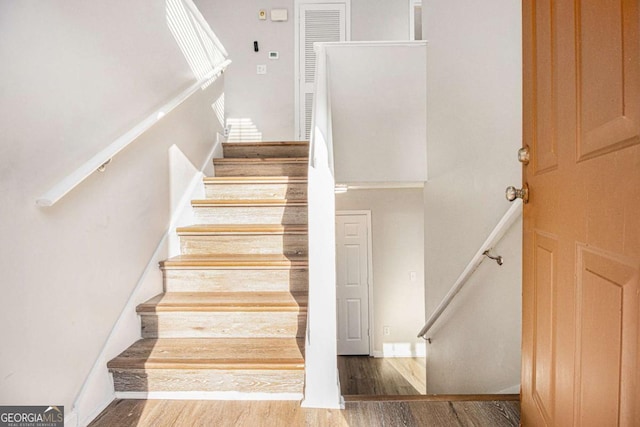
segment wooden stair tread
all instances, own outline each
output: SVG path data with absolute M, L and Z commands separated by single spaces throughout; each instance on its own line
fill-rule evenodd
M 310 142 L 306 141 L 257 141 L 255 142 L 223 142 L 221 146 L 256 146 L 260 147 L 275 146 L 281 147 L 282 146 L 308 146 Z
M 304 340 L 293 338 L 165 338 L 163 339 L 143 339 L 136 342 L 122 353 L 107 364 L 109 369 L 304 369 Z
M 292 184 L 294 183 L 305 184 L 309 181 L 306 177 L 290 176 L 248 176 L 226 177 L 205 177 L 203 180 L 205 184 L 237 183 L 246 184 L 266 184 L 270 183 L 281 184 Z
M 197 206 L 206 207 L 204 206 L 213 207 L 276 207 L 280 206 L 291 207 L 302 207 L 307 206 L 307 200 L 295 200 L 273 199 L 264 199 L 260 200 L 242 199 L 220 200 L 206 199 L 201 199 L 199 200 L 192 200 L 191 204 L 195 207 Z
M 241 224 L 217 225 L 197 224 L 189 226 L 181 227 L 176 229 L 177 234 L 182 235 L 200 235 L 221 234 L 225 235 L 248 234 L 252 235 L 257 234 L 308 234 L 308 226 L 295 224 L 291 225 L 267 224 Z
M 229 254 L 227 255 L 180 255 L 166 260 L 160 263 L 162 268 L 207 267 L 246 267 L 250 268 L 255 267 L 308 267 L 308 259 L 306 255 L 273 255 L 251 254 L 243 255 Z
M 214 165 L 219 164 L 227 164 L 240 163 L 244 164 L 248 163 L 255 164 L 266 164 L 271 163 L 278 164 L 282 163 L 293 164 L 305 164 L 309 161 L 307 157 L 279 157 L 281 158 L 273 157 L 249 158 L 214 158 L 213 161 Z
M 295 311 L 306 310 L 308 298 L 306 293 L 276 292 L 174 292 L 161 294 L 137 306 L 137 313 L 150 313 L 184 311 L 196 311 L 200 312 L 211 311 Z

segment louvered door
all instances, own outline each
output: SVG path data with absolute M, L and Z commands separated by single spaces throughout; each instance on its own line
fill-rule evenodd
M 298 138 L 308 140 L 310 129 L 315 77 L 315 68 L 316 56 L 314 50 L 314 42 L 333 42 L 344 41 L 348 39 L 346 28 L 346 3 L 304 3 L 299 5 L 299 52 L 298 75 L 299 79 L 298 126 Z

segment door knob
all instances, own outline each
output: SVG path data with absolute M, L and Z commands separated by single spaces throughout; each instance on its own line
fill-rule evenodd
M 512 186 L 507 187 L 505 194 L 508 201 L 512 202 L 517 198 L 521 198 L 524 204 L 528 203 L 529 197 L 529 189 L 527 184 L 525 183 L 522 189 L 518 189 Z
M 530 158 L 530 154 L 529 147 L 528 145 L 524 147 L 523 147 L 518 150 L 518 161 L 524 164 L 525 165 L 529 164 Z

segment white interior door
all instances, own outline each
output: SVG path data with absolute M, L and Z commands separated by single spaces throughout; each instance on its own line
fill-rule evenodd
M 370 277 L 369 268 L 370 262 L 369 227 L 370 221 L 367 213 L 348 214 L 337 212 L 336 217 L 336 225 L 337 313 L 337 349 L 338 355 L 370 355 L 369 318 L 369 289 Z
M 314 50 L 314 42 L 337 42 L 347 40 L 347 8 L 346 3 L 300 3 L 298 10 L 298 18 L 299 27 L 298 40 L 298 56 L 297 73 L 298 81 L 296 122 L 297 126 L 298 138 L 308 140 L 311 124 L 312 105 L 314 89 L 316 56 Z

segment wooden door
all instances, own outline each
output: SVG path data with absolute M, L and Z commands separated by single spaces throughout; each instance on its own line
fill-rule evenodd
M 336 272 L 337 324 L 337 355 L 370 355 L 369 326 L 369 279 L 370 250 L 369 239 L 370 233 L 369 226 L 370 222 L 367 213 L 346 213 L 336 212 Z
M 640 260 L 640 49 L 638 0 L 523 0 L 524 78 L 524 144 L 530 146 L 531 160 L 523 169 L 523 180 L 529 184 L 530 200 L 524 210 L 522 422 L 524 426 L 640 426 L 639 278 Z

